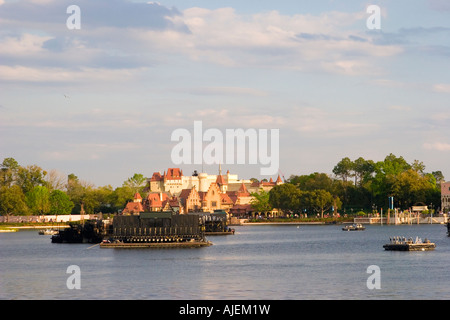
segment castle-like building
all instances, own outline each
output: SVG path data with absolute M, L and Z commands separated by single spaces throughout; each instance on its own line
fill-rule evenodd
M 219 175 L 213 175 L 195 172 L 190 176 L 184 176 L 183 171 L 179 168 L 170 168 L 162 174 L 159 172 L 154 172 L 147 185 L 148 195 L 143 199 L 139 193 L 136 193 L 133 202 L 129 202 L 123 212 L 125 214 L 135 214 L 140 212 L 157 211 L 172 211 L 180 213 L 199 212 L 214 212 L 214 210 L 222 210 L 235 215 L 244 215 L 249 213 L 252 209 L 250 204 L 253 197 L 251 193 L 256 192 L 257 194 L 261 190 L 268 191 L 275 186 L 283 183 L 279 175 L 275 183 L 271 177 L 269 182 L 263 182 L 248 180 L 239 180 L 237 174 L 232 174 L 228 171 L 224 176 L 222 173 L 221 166 L 219 164 Z

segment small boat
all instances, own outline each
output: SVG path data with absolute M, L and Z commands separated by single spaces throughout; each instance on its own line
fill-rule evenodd
M 43 230 L 39 230 L 39 235 L 54 235 L 58 234 L 58 231 L 56 230 L 50 229 L 47 229 Z
M 430 240 L 426 239 L 423 241 L 419 238 L 417 236 L 414 242 L 412 238 L 407 239 L 404 237 L 395 237 L 390 239 L 390 243 L 384 245 L 383 248 L 389 251 L 427 251 L 434 250 L 436 246 L 434 242 L 433 244 Z
M 365 230 L 365 227 L 361 224 L 357 223 L 359 224 L 354 224 L 347 226 L 343 227 L 342 230 L 345 231 L 360 231 Z

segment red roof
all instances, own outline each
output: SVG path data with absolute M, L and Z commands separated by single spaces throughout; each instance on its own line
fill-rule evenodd
M 182 189 L 181 194 L 180 192 L 179 198 L 183 199 L 187 199 L 191 193 L 192 189 Z
M 228 194 L 224 193 L 221 193 L 220 196 L 221 196 L 221 200 L 222 204 L 232 204 L 234 203 Z
M 252 204 L 237 204 L 239 205 L 234 205 L 230 210 L 231 213 L 245 213 L 254 211 L 251 205 Z
M 123 213 L 136 213 L 143 212 L 144 210 L 142 204 L 139 202 L 128 202 L 126 206 L 123 211 Z
M 250 196 L 250 194 L 247 189 L 244 183 L 242 181 L 242 184 L 239 190 L 238 191 L 238 196 Z
M 220 185 L 219 186 L 227 184 L 224 179 L 222 175 L 218 175 L 216 180 L 216 184 Z
M 167 180 L 180 180 L 182 176 L 182 170 L 179 168 L 169 168 L 164 178 Z
M 163 178 L 160 172 L 154 172 L 152 177 L 151 180 L 152 181 L 162 181 L 163 179 Z
M 169 199 L 169 196 L 165 193 L 149 193 L 148 197 L 147 198 L 148 202 L 148 206 L 151 208 L 158 208 L 163 206 L 163 201 L 165 201 Z M 161 202 L 161 198 L 162 196 L 162 200 Z

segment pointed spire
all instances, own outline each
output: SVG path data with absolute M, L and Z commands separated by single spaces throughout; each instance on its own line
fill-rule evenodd
M 243 181 L 241 185 L 241 186 L 238 192 L 243 193 L 248 193 L 246 186 L 245 185 Z
M 218 175 L 216 181 L 216 185 L 217 183 L 220 187 L 221 186 L 226 184 L 224 179 L 222 175 Z

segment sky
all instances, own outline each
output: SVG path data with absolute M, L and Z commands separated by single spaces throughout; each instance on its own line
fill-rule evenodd
M 391 153 L 405 158 L 410 164 L 417 159 L 425 164 L 427 172 L 440 170 L 450 180 L 450 2 L 445 0 L 346 1 L 328 0 L 307 1 L 241 0 L 170 0 L 157 2 L 122 0 L 0 0 L 0 158 L 13 157 L 23 166 L 35 164 L 46 170 L 57 170 L 64 174 L 73 174 L 98 186 L 119 186 L 136 172 L 150 178 L 153 172 L 179 166 L 187 176 L 195 170 L 218 174 L 218 164 L 175 164 L 171 153 L 178 142 L 171 138 L 174 131 L 181 128 L 194 133 L 194 121 L 201 121 L 204 129 L 216 129 L 224 134 L 229 129 L 279 129 L 279 171 L 271 176 L 261 175 L 261 162 L 250 164 L 222 163 L 222 170 L 238 174 L 240 178 L 265 178 L 325 172 L 331 174 L 334 166 L 345 156 L 353 160 L 361 157 L 379 162 Z M 367 22 L 373 14 L 365 11 L 370 4 L 380 7 L 380 29 L 369 28 Z M 72 5 L 79 6 L 79 17 L 67 9 Z M 69 28 L 77 20 L 80 28 Z

